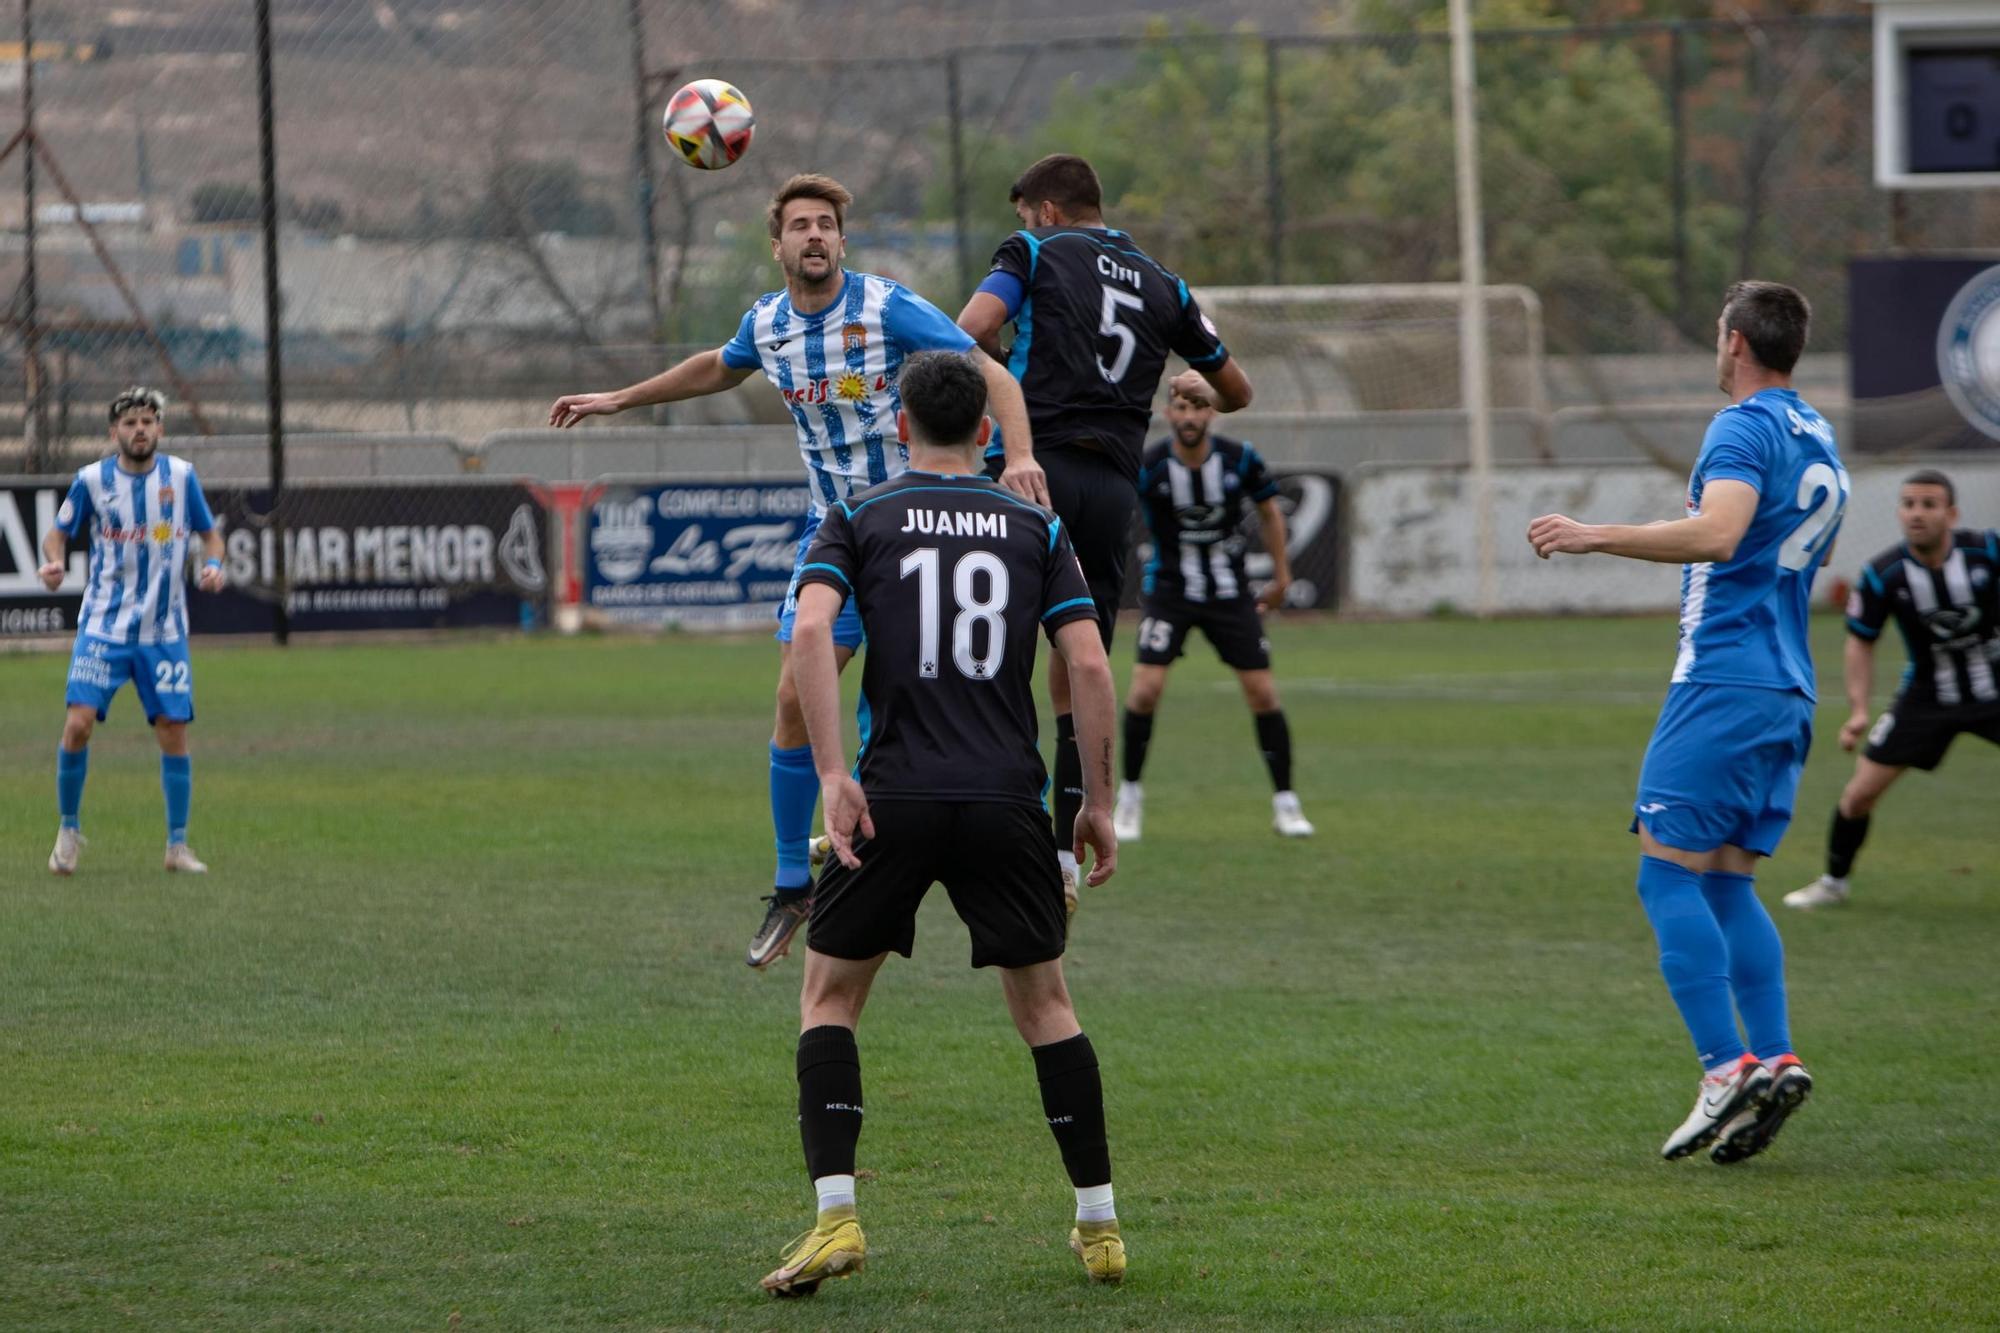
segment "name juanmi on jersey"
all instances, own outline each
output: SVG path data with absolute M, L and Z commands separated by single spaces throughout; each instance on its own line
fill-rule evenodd
M 908 508 L 906 512 L 906 520 L 899 532 L 946 536 L 1008 538 L 1008 520 L 1006 514 L 960 512 L 938 509 Z

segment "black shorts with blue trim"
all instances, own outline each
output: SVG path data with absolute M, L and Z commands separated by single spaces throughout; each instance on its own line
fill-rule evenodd
M 1052 509 L 1065 527 L 1097 609 L 1100 637 L 1108 650 L 1112 642 L 1130 554 L 1130 538 L 1138 492 L 1111 456 L 1090 442 L 1079 441 L 1035 453 L 1036 462 L 1044 469 Z M 1004 467 L 1004 459 L 996 455 L 987 459 L 987 475 L 997 481 Z

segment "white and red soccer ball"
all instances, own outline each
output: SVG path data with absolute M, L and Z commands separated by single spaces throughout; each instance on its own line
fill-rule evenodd
M 749 147 L 756 120 L 748 99 L 736 87 L 720 79 L 697 79 L 681 87 L 669 98 L 664 115 L 664 133 L 670 145 L 689 165 L 706 170 L 725 168 L 738 160 Z

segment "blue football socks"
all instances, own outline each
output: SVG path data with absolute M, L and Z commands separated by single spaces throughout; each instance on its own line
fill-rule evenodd
M 162 754 L 161 759 L 161 781 L 164 794 L 169 844 L 185 843 L 186 839 L 192 788 L 191 757 Z
M 87 775 L 89 751 L 87 745 L 84 749 L 73 751 L 58 747 L 57 776 L 58 802 L 61 825 L 68 828 L 80 828 L 80 808 Z
M 810 745 L 787 749 L 773 743 L 770 748 L 770 797 L 778 863 L 774 883 L 778 889 L 799 889 L 811 884 L 808 850 L 813 816 L 820 790 Z
M 1774 922 L 1756 894 L 1752 876 L 1723 872 L 1709 872 L 1701 878 L 1702 894 L 1723 935 L 1727 948 L 1729 981 L 1752 1052 L 1760 1059 L 1767 1061 L 1791 1052 L 1782 942 Z
M 1744 1054 L 1731 1005 L 1728 945 L 1705 896 L 1700 874 L 1660 858 L 1642 855 L 1637 882 L 1638 893 L 1659 942 L 1661 971 L 1693 1040 L 1703 1068 L 1712 1069 L 1735 1062 Z

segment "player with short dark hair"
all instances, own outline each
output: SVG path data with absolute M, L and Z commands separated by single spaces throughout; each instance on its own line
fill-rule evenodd
M 1235 670 L 1254 719 L 1258 744 L 1273 781 L 1273 827 L 1282 836 L 1305 837 L 1314 832 L 1291 785 L 1291 736 L 1278 696 L 1259 613 L 1279 607 L 1291 581 L 1284 516 L 1277 502 L 1278 486 L 1252 445 L 1211 434 L 1214 409 L 1205 382 L 1177 379 L 1169 395 L 1167 415 L 1171 436 L 1146 450 L 1138 479 L 1140 504 L 1154 547 L 1145 571 L 1136 663 L 1124 713 L 1123 778 L 1114 810 L 1114 828 L 1121 843 L 1139 841 L 1143 814 L 1142 776 L 1157 709 L 1172 663 L 1181 656 L 1189 633 L 1198 626 L 1226 665 Z M 1253 508 L 1274 567 L 1272 579 L 1254 597 L 1244 562 L 1243 523 Z
M 108 406 L 109 432 L 117 452 L 78 471 L 52 528 L 43 538 L 40 577 L 48 591 L 57 591 L 67 572 L 67 542 L 89 531 L 90 559 L 66 693 L 66 717 L 57 758 L 59 833 L 47 865 L 54 874 L 73 874 L 83 845 L 80 815 L 92 732 L 127 679 L 132 682 L 159 744 L 167 830 L 164 866 L 170 872 L 201 873 L 208 870 L 186 843 L 193 778 L 186 731 L 195 714 L 184 588 L 190 534 L 202 537 L 203 562 L 196 581 L 201 590 L 218 593 L 224 585 L 223 542 L 194 469 L 186 459 L 159 451 L 164 432 L 165 397 L 153 389 L 135 385 L 114 397 Z
M 1833 812 L 1825 874 L 1783 898 L 1787 906 L 1809 909 L 1845 903 L 1850 893 L 1849 874 L 1869 829 L 1872 810 L 1886 792 L 1908 769 L 1935 770 L 1958 734 L 1970 734 L 2000 745 L 2000 570 L 2000 531 L 1959 529 L 1954 485 L 1943 472 L 1925 468 L 1909 476 L 1900 487 L 1897 512 L 1906 541 L 1869 561 L 1848 598 L 1844 676 L 1851 714 L 1839 733 L 1842 749 L 1853 751 L 1865 733 L 1868 742 Z M 1910 659 L 1894 702 L 1870 728 L 1875 646 L 1886 623 L 1895 620 Z
M 1763 1150 L 1810 1092 L 1813 1082 L 1791 1047 L 1781 939 L 1753 887 L 1757 859 L 1774 853 L 1787 827 L 1810 743 L 1816 687 L 1807 629 L 1813 572 L 1828 559 L 1850 488 L 1828 425 L 1791 387 L 1791 374 L 1805 343 L 1810 311 L 1801 293 L 1773 282 L 1739 282 L 1728 290 L 1717 324 L 1717 380 L 1731 402 L 1710 424 L 1688 485 L 1685 518 L 1642 526 L 1585 524 L 1553 513 L 1533 520 L 1527 535 L 1538 555 L 1599 553 L 1683 565 L 1680 646 L 1665 703 L 1643 763 L 1631 826 L 1642 842 L 1637 891 L 1658 939 L 1660 967 L 1705 1070 L 1694 1108 L 1660 1150 L 1671 1161 L 1709 1146 L 1712 1161 L 1732 1164 Z
M 806 918 L 810 885 L 809 847 L 818 788 L 789 662 L 799 570 L 827 507 L 901 473 L 907 456 L 892 427 L 901 402 L 898 379 L 907 357 L 920 350 L 974 351 L 973 363 L 992 393 L 994 413 L 1020 440 L 1008 445 L 1025 469 L 1008 482 L 1037 503 L 1046 500 L 1027 442 L 1028 425 L 1018 386 L 1004 369 L 973 349 L 971 339 L 931 303 L 892 280 L 844 269 L 844 218 L 853 197 L 840 183 L 822 174 L 799 174 L 784 182 L 766 209 L 773 256 L 784 274 L 785 288 L 760 296 L 725 346 L 693 356 L 656 376 L 617 391 L 566 395 L 551 406 L 550 425 L 569 428 L 587 417 L 725 392 L 760 370 L 781 394 L 793 417 L 806 467 L 811 510 L 797 546 L 793 584 L 777 615 L 781 660 L 770 752 L 769 789 L 777 860 L 773 891 L 745 955 L 749 966 L 760 969 L 786 955 L 792 935 Z M 850 609 L 836 630 L 837 654 L 842 665 L 861 644 L 860 620 Z
M 867 1252 L 855 1211 L 855 1161 L 863 1108 L 856 1026 L 874 978 L 890 951 L 911 955 L 916 909 L 932 883 L 941 882 L 971 934 L 973 967 L 997 966 L 1012 1020 L 1032 1052 L 1045 1112 L 1077 1196 L 1071 1243 L 1093 1281 L 1119 1281 L 1126 1259 L 1114 1211 L 1101 1082 L 1093 1048 L 1078 1024 L 1062 974 L 1066 921 L 1051 829 L 1040 804 L 1047 777 L 1038 748 L 1032 672 L 1038 636 L 1046 633 L 1071 667 L 1079 729 L 1089 756 L 1086 801 L 1066 842 L 1076 857 L 1095 852 L 1089 883 L 1102 884 L 1116 869 L 1110 805 L 1114 695 L 1092 601 L 1060 520 L 979 475 L 979 451 L 990 436 L 978 374 L 964 358 L 936 352 L 911 358 L 904 371 L 899 433 L 911 448 L 908 472 L 831 506 L 802 573 L 794 641 L 796 675 L 821 782 L 832 857 L 813 896 L 803 980 L 797 1066 L 801 1139 L 820 1208 L 815 1226 L 762 1282 L 775 1295 L 800 1295 L 861 1268 Z M 832 628 L 844 604 L 858 604 L 868 637 L 859 720 L 861 757 L 852 774 L 845 768 Z
M 1251 401 L 1251 386 L 1182 280 L 1143 252 L 1129 235 L 1105 225 L 1098 176 L 1083 158 L 1061 153 L 1040 159 L 1021 174 L 1009 193 L 1020 227 L 998 247 L 989 274 L 959 315 L 959 324 L 1020 381 L 1034 435 L 1034 458 L 1046 482 L 1049 502 L 1070 533 L 1098 608 L 1104 644 L 1108 649 L 1121 597 L 1138 472 L 1159 380 L 1170 352 L 1188 361 L 1193 382 L 1207 382 L 1219 411 L 1237 411 Z M 1059 834 L 1073 821 L 1079 796 L 1078 760 L 1064 662 L 1052 657 L 1047 678 L 1056 720 L 1054 823 Z M 1002 457 L 990 447 L 988 464 L 1004 483 L 1024 468 L 1012 453 Z M 1066 898 L 1074 911 L 1076 868 L 1064 859 Z M 1016 330 L 1011 350 L 1002 352 L 999 333 L 1010 320 Z

